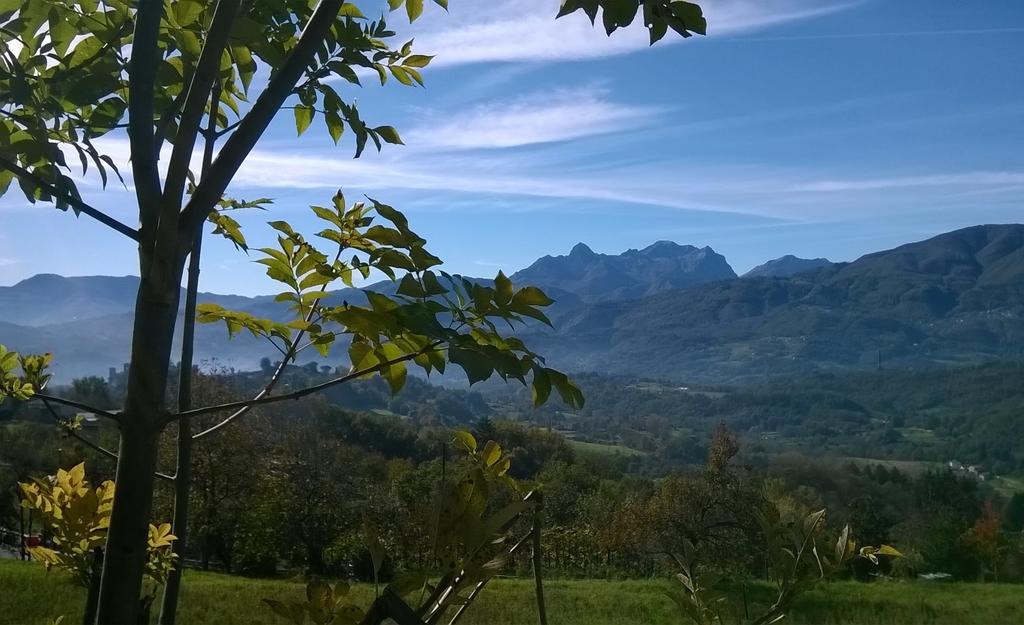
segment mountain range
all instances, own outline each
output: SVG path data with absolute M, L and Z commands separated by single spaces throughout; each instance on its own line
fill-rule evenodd
M 556 329 L 530 325 L 521 334 L 554 365 L 570 370 L 627 373 L 706 382 L 724 382 L 784 373 L 882 368 L 915 368 L 1018 358 L 1024 353 L 1024 225 L 980 225 L 868 255 L 847 264 L 784 256 L 738 277 L 724 257 L 712 250 L 662 241 L 617 255 L 599 254 L 580 243 L 564 256 L 545 256 L 512 276 L 515 283 L 544 287 L 557 301 L 550 313 Z M 61 380 L 87 374 L 101 374 L 127 360 L 137 277 L 72 277 L 39 275 L 0 290 L 0 342 L 18 350 L 55 352 L 55 371 Z M 261 357 L 275 355 L 271 346 L 245 335 L 229 340 L 223 327 L 199 325 L 196 346 L 200 362 L 253 369 Z M 203 293 L 199 299 L 264 316 L 281 314 L 272 296 L 249 297 Z M 350 289 L 333 293 L 331 299 L 355 301 L 362 292 Z M 387 289 L 382 282 L 367 289 Z

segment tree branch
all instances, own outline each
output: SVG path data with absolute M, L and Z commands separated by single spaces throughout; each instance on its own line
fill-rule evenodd
M 104 410 L 79 402 L 58 397 L 41 393 L 35 393 L 31 399 L 39 399 L 45 403 L 50 402 L 82 410 L 119 422 L 121 418 L 117 414 Z
M 28 179 L 51 195 L 62 199 L 79 212 L 88 215 L 103 224 L 136 241 L 140 241 L 140 233 L 136 230 L 96 209 L 77 197 L 61 190 L 43 180 L 35 174 L 3 156 L 0 156 L 0 166 L 20 177 Z
M 208 176 L 204 177 L 192 195 L 182 214 L 180 228 L 186 235 L 201 226 L 222 196 L 231 180 L 285 101 L 322 44 L 343 5 L 343 0 L 320 0 L 289 56 L 242 120 L 233 134 L 228 138 L 213 164 Z
M 118 455 L 112 451 L 94 442 L 83 436 L 73 429 L 69 427 L 64 426 L 64 421 L 56 412 L 50 403 L 51 398 L 44 398 L 40 397 L 53 418 L 65 433 L 79 441 L 88 447 L 107 457 L 116 461 L 118 460 Z M 156 471 L 154 474 L 157 478 L 173 482 L 173 477 Z
M 248 409 L 255 406 L 279 402 L 287 400 L 295 400 L 379 371 L 387 367 L 406 362 L 435 349 L 441 345 L 442 341 L 435 341 L 423 349 L 359 370 L 350 373 L 315 385 L 281 395 L 271 396 L 263 394 L 257 398 L 190 410 L 171 416 L 171 420 L 186 416 L 191 417 L 219 411 L 243 408 Z
M 154 0 L 144 0 L 138 4 L 129 68 L 129 134 L 133 176 L 140 213 L 140 241 L 145 249 L 151 244 L 156 230 L 161 192 L 153 129 L 155 76 L 160 59 L 157 45 L 164 3 Z M 147 262 L 143 262 L 141 268 L 144 273 L 149 269 Z M 143 257 L 148 256 L 149 250 L 143 249 Z
M 166 139 L 166 134 L 171 124 L 175 117 L 180 111 L 187 92 L 183 89 L 174 99 L 156 124 L 154 135 L 154 150 L 159 161 L 159 156 L 163 143 Z
M 218 0 L 211 25 L 190 83 L 175 138 L 166 176 L 163 197 L 164 214 L 161 218 L 160 228 L 173 227 L 177 231 L 177 218 L 187 179 L 194 146 L 219 68 L 220 60 L 227 43 L 233 21 L 240 5 L 240 0 Z M 215 117 L 215 102 L 211 107 L 211 117 Z M 169 218 L 172 223 L 164 225 L 164 218 Z
M 288 345 L 286 351 L 282 351 L 283 357 L 277 368 L 269 380 L 253 400 L 260 400 L 271 392 L 276 385 L 286 368 L 301 350 L 297 348 L 306 332 L 305 328 L 298 330 L 296 335 Z M 215 425 L 193 436 L 193 440 L 197 440 L 220 430 L 245 414 L 250 410 L 252 406 L 244 406 Z M 318 301 L 314 301 L 305 316 L 305 322 L 310 322 L 316 313 L 318 306 Z M 338 261 L 345 248 L 340 246 L 335 256 L 334 263 Z M 320 292 L 326 292 L 329 282 L 320 286 Z M 277 344 L 271 340 L 272 345 L 281 351 Z

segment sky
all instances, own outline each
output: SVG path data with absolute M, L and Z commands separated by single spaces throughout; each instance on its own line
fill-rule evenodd
M 662 240 L 715 248 L 740 273 L 784 253 L 843 261 L 961 227 L 982 223 L 1020 222 L 1024 198 L 1024 3 L 1017 0 L 704 0 L 709 35 L 682 40 L 671 33 L 651 48 L 641 22 L 608 38 L 581 13 L 555 20 L 558 0 L 451 0 L 448 14 L 432 5 L 412 27 L 396 14 L 388 22 L 421 53 L 437 55 L 424 73 L 425 89 L 365 81 L 362 88 L 338 82 L 344 97 L 356 99 L 364 120 L 397 126 L 406 144 L 352 158 L 352 143 L 333 145 L 319 120 L 299 139 L 289 110 L 279 115 L 228 191 L 235 198 L 273 197 L 272 213 L 251 212 L 241 219 L 254 246 L 271 241 L 267 219 L 287 219 L 301 231 L 317 228 L 308 206 L 327 203 L 338 187 L 351 199 L 367 195 L 403 210 L 448 271 L 483 277 L 524 268 L 539 256 L 565 254 L 581 240 L 598 252 L 615 254 Z M 0 201 L 0 286 L 37 274 L 137 275 L 137 255 L 128 240 L 85 217 L 26 202 L 14 186 Z M 251 295 L 277 291 L 257 263 L 222 240 L 208 239 L 203 255 L 202 290 Z M 81 184 L 87 201 L 132 224 L 134 194 L 116 183 L 102 190 L 91 178 Z M 111 136 L 101 144 L 119 162 L 127 162 L 125 137 Z

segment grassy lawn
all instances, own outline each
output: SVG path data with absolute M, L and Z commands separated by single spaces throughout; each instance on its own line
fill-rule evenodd
M 1024 623 L 1024 587 L 1011 585 L 943 584 L 884 582 L 870 584 L 840 582 L 823 585 L 805 596 L 787 624 L 902 625 L 916 624 L 995 625 Z M 660 581 L 625 581 L 577 580 L 548 582 L 545 586 L 551 625 L 685 624 L 662 593 L 668 584 Z M 296 580 L 258 580 L 190 571 L 186 575 L 179 621 L 183 625 L 232 625 L 285 624 L 259 603 L 262 597 L 300 598 L 303 586 Z M 58 574 L 46 575 L 38 564 L 0 560 L 0 625 L 44 625 L 51 618 L 65 613 L 67 625 L 77 624 L 83 592 Z M 531 580 L 505 579 L 493 582 L 461 622 L 467 625 L 534 625 L 536 618 Z M 368 604 L 373 588 L 360 584 L 353 591 Z
M 606 443 L 598 443 L 585 441 L 569 440 L 568 443 L 574 450 L 581 453 L 599 456 L 615 455 L 630 456 L 640 456 L 647 455 L 645 452 L 621 445 Z

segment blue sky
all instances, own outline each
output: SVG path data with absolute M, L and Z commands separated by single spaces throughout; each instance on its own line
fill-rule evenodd
M 662 239 L 716 248 L 739 272 L 786 253 L 841 261 L 970 224 L 1021 221 L 1024 194 L 1024 1 L 1000 0 L 967 3 L 956 0 L 705 0 L 710 35 L 683 40 L 671 37 L 649 49 L 641 27 L 607 37 L 581 14 L 553 21 L 557 0 L 451 0 L 449 15 L 434 7 L 413 27 L 393 19 L 401 34 L 416 37 L 416 50 L 438 56 L 425 73 L 426 89 L 374 85 L 348 90 L 369 122 L 396 125 L 407 143 L 351 160 L 351 144 L 335 148 L 321 131 L 295 138 L 291 114 L 283 111 L 229 191 L 236 197 L 274 196 L 276 215 L 253 213 L 242 220 L 256 246 L 268 239 L 267 218 L 286 218 L 300 228 L 315 228 L 306 205 L 325 202 L 339 186 L 352 198 L 365 193 L 402 209 L 451 271 L 479 276 L 514 271 L 542 255 L 566 253 L 579 240 L 600 252 L 615 253 Z M 0 202 L 0 285 L 43 272 L 77 275 L 137 273 L 133 246 L 90 220 L 27 204 L 14 187 Z M 257 264 L 219 240 L 204 249 L 203 290 L 249 294 L 275 291 Z M 133 195 L 125 189 L 82 186 L 88 200 L 131 223 Z M 104 145 L 124 161 L 125 140 L 114 136 Z

